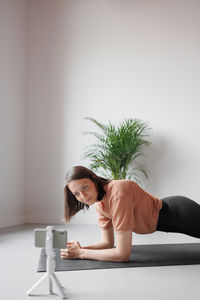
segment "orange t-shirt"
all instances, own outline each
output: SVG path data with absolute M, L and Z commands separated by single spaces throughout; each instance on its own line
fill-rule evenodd
M 107 230 L 113 225 L 115 231 L 123 232 L 131 229 L 133 232 L 141 234 L 151 233 L 156 230 L 158 220 L 159 212 L 162 207 L 162 200 L 161 200 L 145 191 L 137 184 L 133 181 L 129 180 L 114 180 L 104 186 L 106 193 L 102 200 L 96 202 L 96 208 L 98 215 L 98 222 L 102 229 Z

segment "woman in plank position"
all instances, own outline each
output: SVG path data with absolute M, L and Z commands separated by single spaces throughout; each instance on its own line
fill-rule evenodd
M 152 233 L 156 231 L 175 232 L 186 234 L 200 239 L 200 205 L 192 200 L 182 196 L 173 196 L 161 199 L 153 196 L 144 190 L 132 180 L 109 180 L 98 176 L 90 170 L 81 166 L 75 166 L 66 174 L 66 185 L 64 190 L 65 198 L 65 219 L 68 224 L 72 216 L 82 209 L 87 208 L 91 205 L 95 204 L 98 216 L 98 221 L 101 228 L 101 241 L 95 244 L 84 247 L 81 247 L 78 241 L 69 241 L 66 249 L 61 249 L 61 258 L 68 259 L 80 258 L 81 259 L 90 259 L 104 261 L 118 261 L 116 262 L 129 261 L 132 247 L 132 232 L 140 234 L 145 234 Z M 116 234 L 116 247 L 114 247 L 114 230 Z

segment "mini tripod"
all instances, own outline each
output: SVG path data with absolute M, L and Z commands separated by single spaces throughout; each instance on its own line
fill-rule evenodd
M 37 282 L 36 283 L 32 288 L 27 291 L 27 295 L 31 296 L 31 292 L 45 279 L 47 278 L 48 279 L 49 287 L 49 292 L 50 294 L 54 294 L 53 291 L 53 281 L 57 287 L 59 294 L 59 295 L 62 299 L 66 299 L 67 297 L 65 296 L 64 289 L 61 285 L 54 271 L 55 271 L 55 261 L 54 256 L 55 258 L 55 252 L 53 249 L 53 230 L 54 230 L 53 226 L 49 226 L 45 229 L 47 229 L 46 234 L 46 252 L 47 256 L 46 263 L 47 270 L 45 275 Z

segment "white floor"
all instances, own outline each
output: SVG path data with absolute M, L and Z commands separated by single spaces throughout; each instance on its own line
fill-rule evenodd
M 149 300 L 171 300 L 175 299 L 188 300 L 200 300 L 200 265 L 190 265 L 188 266 L 175 266 L 155 267 L 139 268 L 117 269 L 78 271 L 64 272 L 56 272 L 57 276 L 62 284 L 66 288 L 68 299 L 95 300 L 111 299 L 120 300 L 122 299 L 127 300 L 137 299 L 142 300 L 148 299 Z M 44 273 L 36 273 L 40 249 L 34 248 L 33 229 L 45 226 L 39 225 L 29 224 L 0 229 L 0 299 L 4 300 L 25 299 L 61 299 L 57 296 L 51 296 L 47 294 L 47 283 L 44 283 L 34 291 L 37 296 L 27 296 L 26 292 Z M 183 242 L 198 242 L 200 241 L 180 234 L 169 234 L 157 232 L 151 235 L 133 235 L 133 243 L 137 244 Z M 96 242 L 99 238 L 100 234 L 97 226 L 81 225 L 72 225 L 67 227 L 69 239 L 79 240 L 83 244 Z M 56 229 L 67 228 L 63 225 L 56 225 Z

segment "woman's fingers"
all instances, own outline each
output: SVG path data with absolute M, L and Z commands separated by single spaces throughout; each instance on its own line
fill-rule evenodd
M 69 255 L 68 250 L 69 249 L 60 249 L 60 254 L 61 258 L 68 258 Z
M 60 254 L 65 255 L 66 253 L 66 249 L 60 249 Z
M 67 247 L 70 247 L 74 245 L 76 241 L 71 241 L 67 242 Z
M 66 259 L 70 259 L 75 258 L 75 254 L 69 249 L 60 249 L 60 254 L 61 258 Z
M 68 241 L 67 244 L 74 244 L 78 241 L 73 240 L 72 241 Z
M 65 249 L 60 249 L 60 254 L 61 258 L 65 258 L 64 259 L 68 258 L 70 259 L 79 257 L 78 256 L 79 250 L 81 247 L 78 241 L 71 241 L 67 242 L 67 248 Z
M 67 248 L 70 249 L 74 247 L 75 247 L 76 244 L 74 243 L 69 243 L 71 244 L 67 244 Z
M 74 240 L 72 241 L 67 242 L 67 247 L 70 248 L 74 246 L 80 245 L 78 246 L 81 247 L 79 242 Z

